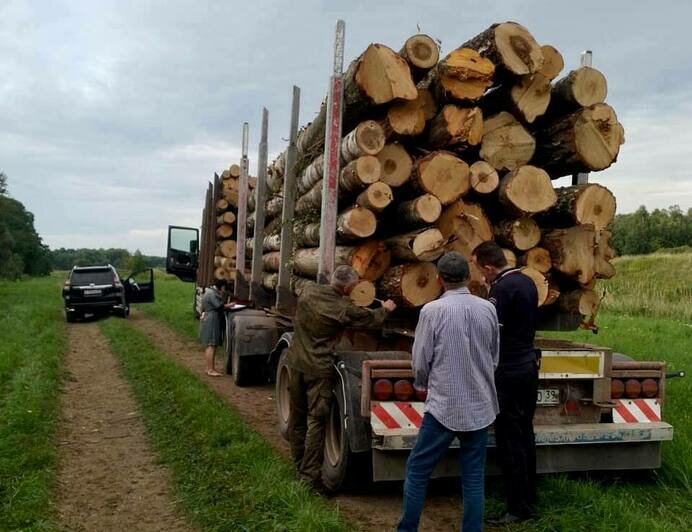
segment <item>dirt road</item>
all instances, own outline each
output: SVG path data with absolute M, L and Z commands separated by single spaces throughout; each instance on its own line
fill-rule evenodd
M 183 337 L 162 323 L 139 312 L 133 312 L 129 322 L 142 331 L 163 350 L 196 374 L 238 411 L 248 423 L 276 448 L 287 455 L 289 447 L 277 429 L 273 386 L 265 386 L 242 388 L 235 386 L 230 376 L 211 378 L 204 375 L 204 364 L 199 344 Z M 401 483 L 375 486 L 366 494 L 342 494 L 332 499 L 347 519 L 364 530 L 391 530 L 395 528 L 401 509 Z M 433 483 L 427 499 L 420 530 L 433 531 L 458 530 L 460 515 L 460 492 L 448 483 Z M 217 362 L 217 369 L 222 365 Z
M 145 437 L 145 430 L 127 383 L 120 374 L 119 366 L 97 324 L 88 322 L 69 325 L 69 348 L 66 358 L 67 382 L 61 403 L 61 420 L 59 435 L 58 513 L 62 525 L 66 530 L 83 531 L 120 531 L 127 530 L 150 531 L 184 531 L 191 530 L 175 507 L 171 482 L 166 470 L 160 466 Z

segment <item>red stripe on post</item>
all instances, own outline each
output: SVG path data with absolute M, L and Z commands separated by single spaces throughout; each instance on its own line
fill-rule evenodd
M 422 423 L 422 418 L 412 405 L 410 403 L 402 402 L 396 402 L 395 404 L 399 409 L 415 427 L 420 428 Z
M 657 422 L 660 421 L 660 418 L 653 409 L 649 406 L 645 400 L 635 400 L 634 403 L 649 420 L 653 422 Z
M 634 415 L 628 411 L 626 407 L 621 401 L 616 408 L 616 410 L 621 417 L 628 423 L 637 423 L 638 421 Z
M 392 429 L 401 428 L 398 423 L 379 403 L 375 403 L 372 407 L 372 412 L 387 428 Z

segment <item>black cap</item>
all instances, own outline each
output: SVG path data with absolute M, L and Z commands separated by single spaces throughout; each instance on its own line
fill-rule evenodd
M 437 267 L 439 275 L 443 280 L 449 283 L 461 283 L 465 281 L 469 278 L 469 266 L 467 260 L 459 253 L 454 251 L 447 253 L 440 258 L 437 264 Z

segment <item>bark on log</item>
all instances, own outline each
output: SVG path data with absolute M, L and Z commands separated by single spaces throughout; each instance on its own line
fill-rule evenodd
M 469 108 L 462 108 L 451 104 L 444 106 L 441 112 L 431 120 L 427 131 L 426 142 L 430 147 L 439 148 L 450 146 L 461 146 L 465 147 L 478 145 L 481 141 L 483 134 L 483 115 L 481 109 L 477 107 Z
M 263 254 L 262 261 L 262 267 L 263 271 L 268 272 L 278 272 L 280 268 L 280 251 L 272 251 Z M 295 269 L 295 262 L 294 264 L 294 271 Z
M 238 191 L 234 190 L 224 190 L 222 192 L 223 198 L 217 202 L 217 208 L 222 210 L 226 210 L 231 206 L 236 208 L 238 207 L 239 195 Z M 222 209 L 218 204 L 224 199 L 226 207 Z
M 418 89 L 418 96 L 415 100 L 393 103 L 388 109 L 384 119 L 380 122 L 387 138 L 394 137 L 402 137 L 419 135 L 424 131 L 427 121 L 434 117 L 437 113 L 437 104 L 430 91 L 423 89 Z
M 296 223 L 294 226 L 294 237 L 296 245 L 300 247 L 311 247 L 319 245 L 320 222 L 315 222 L 313 223 Z
M 495 66 L 491 60 L 482 57 L 477 51 L 462 47 L 453 51 L 442 60 L 419 84 L 419 89 L 428 88 L 440 102 L 455 101 L 468 103 L 477 101 L 493 83 L 495 71 Z
M 606 231 L 596 232 L 591 225 L 586 224 L 566 229 L 558 229 L 548 232 L 543 236 L 542 245 L 550 254 L 553 268 L 566 276 L 576 279 L 580 284 L 585 285 L 591 282 L 595 278 L 610 278 L 614 273 L 614 269 L 610 261 L 614 255 L 614 251 L 610 246 L 610 233 Z
M 266 290 L 275 291 L 278 284 L 278 273 L 262 273 L 262 279 L 261 284 Z
M 492 61 L 497 69 L 516 75 L 533 74 L 542 68 L 544 61 L 543 53 L 541 48 L 527 29 L 514 22 L 504 22 L 506 23 L 495 24 L 464 44 L 463 48 L 470 48 L 478 51 L 480 55 Z
M 548 282 L 548 293 L 545 301 L 543 306 L 553 305 L 558 301 L 561 294 L 560 288 L 556 280 L 550 274 L 546 274 L 546 278 Z
M 491 165 L 485 161 L 476 161 L 469 167 L 470 179 L 470 186 L 472 190 L 480 194 L 488 194 L 496 190 L 499 184 L 499 176 L 497 170 Z
M 385 242 L 391 251 L 393 256 L 404 261 L 434 261 L 444 253 L 445 249 L 446 240 L 438 229 L 434 228 L 426 228 L 389 238 Z
M 216 229 L 216 237 L 224 239 L 230 238 L 233 234 L 233 226 L 229 224 L 224 224 L 219 225 Z
M 452 203 L 469 190 L 469 168 L 467 164 L 452 153 L 440 150 L 433 152 L 428 155 L 417 160 L 411 174 L 411 183 L 415 189 L 432 194 L 438 198 L 443 205 Z
M 386 184 L 379 181 L 368 186 L 369 187 L 356 197 L 356 204 L 361 207 L 363 207 L 377 213 L 380 212 L 388 206 L 393 200 L 393 194 L 391 188 Z
M 426 193 L 412 200 L 400 203 L 397 207 L 396 214 L 397 223 L 402 223 L 406 226 L 411 226 L 435 223 L 439 218 L 442 211 L 442 207 L 440 201 L 434 195 Z
M 597 293 L 593 290 L 578 289 L 561 294 L 558 301 L 561 309 L 572 314 L 578 314 L 584 316 L 591 316 L 595 314 L 599 306 L 600 301 Z
M 338 215 L 337 220 L 337 235 L 345 239 L 353 239 L 366 238 L 374 234 L 377 226 L 377 220 L 373 212 L 365 208 L 356 206 L 345 210 Z
M 374 155 L 364 155 L 350 162 L 344 166 L 341 172 L 339 183 L 339 195 L 343 196 L 360 192 L 369 185 L 376 182 L 380 179 L 382 173 L 380 161 Z
M 562 56 L 556 48 L 550 45 L 543 45 L 541 48 L 543 54 L 544 60 L 543 66 L 540 68 L 539 72 L 550 80 L 554 79 L 557 77 L 564 67 L 564 61 Z
M 347 163 L 364 155 L 375 155 L 381 151 L 384 146 L 386 141 L 385 132 L 381 125 L 373 120 L 367 120 L 362 122 L 352 131 L 343 138 L 341 145 L 341 155 L 343 163 Z
M 544 274 L 550 270 L 552 264 L 550 254 L 547 250 L 541 247 L 533 247 L 519 257 L 519 264 L 532 268 Z
M 509 113 L 504 111 L 485 119 L 483 137 L 481 144 L 480 156 L 498 170 L 512 170 L 529 162 L 534 155 L 536 144 L 534 137 Z
M 616 209 L 616 200 L 612 193 L 606 188 L 597 184 L 585 184 L 555 189 L 557 196 L 557 203 L 538 218 L 540 223 L 550 228 L 561 228 L 581 224 L 592 224 L 596 230 L 603 230 L 613 221 Z
M 529 165 L 524 165 L 512 171 L 502 178 L 499 187 L 499 201 L 509 212 L 519 215 L 532 214 L 545 211 L 552 207 L 557 202 L 557 195 L 552 186 L 550 178 L 546 172 L 539 168 Z
M 265 215 L 267 219 L 273 218 L 281 214 L 283 207 L 283 196 L 275 196 L 265 202 Z
M 615 274 L 615 268 L 610 262 L 615 256 L 615 250 L 612 248 L 611 243 L 612 233 L 607 230 L 596 231 L 595 240 L 596 244 L 595 251 L 595 277 L 599 279 L 607 279 L 612 278 Z
M 583 107 L 588 107 L 604 102 L 607 95 L 607 82 L 605 76 L 596 69 L 586 65 L 572 71 L 556 82 L 552 90 L 552 101 L 550 111 L 550 115 L 562 115 L 573 112 Z
M 237 246 L 236 241 L 232 240 L 225 240 L 218 243 L 218 249 L 219 253 L 225 257 L 232 258 L 236 258 L 236 252 Z
M 389 266 L 391 259 L 390 253 L 381 241 L 370 241 L 358 246 L 335 246 L 335 265 L 349 265 L 353 267 L 361 278 L 371 281 L 380 278 Z M 295 250 L 294 259 L 294 272 L 299 275 L 315 277 L 317 275 L 319 260 L 319 248 L 303 248 Z M 273 252 L 263 255 L 264 270 L 273 271 L 278 271 L 279 264 L 278 251 L 275 256 Z
M 416 81 L 420 79 L 432 68 L 438 63 L 439 57 L 439 47 L 436 41 L 428 35 L 422 34 L 417 34 L 408 38 L 399 52 L 399 55 L 407 61 L 410 67 L 413 79 Z
M 403 146 L 397 142 L 387 144 L 377 156 L 381 166 L 381 175 L 380 180 L 392 187 L 398 187 L 406 183 L 410 179 L 413 162 L 411 157 Z
M 536 151 L 533 162 L 548 172 L 553 179 L 576 173 L 602 170 L 609 167 L 616 159 L 621 145 L 624 141 L 623 130 L 612 108 L 606 104 L 597 104 L 560 118 L 536 132 Z
M 399 305 L 406 307 L 419 307 L 435 299 L 439 296 L 441 288 L 437 280 L 437 269 L 432 262 L 419 262 L 398 265 L 388 270 L 381 278 L 378 286 L 379 292 L 383 299 L 392 299 Z
M 297 191 L 299 196 L 304 194 L 310 190 L 315 184 L 323 178 L 323 166 L 324 164 L 323 155 L 319 155 L 307 166 L 301 175 L 297 180 Z
M 220 214 L 217 218 L 217 223 L 218 225 L 225 224 L 232 224 L 236 221 L 236 217 L 234 213 L 230 211 Z
M 460 200 L 443 210 L 437 225 L 445 239 L 450 241 L 446 248 L 450 251 L 456 251 L 462 254 L 465 258 L 470 259 L 474 249 L 483 242 L 493 240 L 493 231 L 492 226 L 480 205 L 475 203 L 466 203 Z
M 496 225 L 495 230 L 495 234 L 496 238 L 499 242 L 522 251 L 528 250 L 536 246 L 540 241 L 541 237 L 541 233 L 540 229 L 534 220 L 528 217 L 519 217 L 521 218 L 510 220 L 512 219 L 503 220 Z
M 530 267 L 521 268 L 521 272 L 532 280 L 537 288 L 538 298 L 538 308 L 544 305 L 548 297 L 549 286 L 544 274 Z

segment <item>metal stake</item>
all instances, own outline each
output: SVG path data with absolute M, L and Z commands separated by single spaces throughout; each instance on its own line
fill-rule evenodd
M 241 170 L 240 175 L 237 226 L 236 276 L 234 287 L 234 297 L 242 299 L 247 299 L 249 294 L 247 282 L 245 275 L 245 251 L 246 233 L 248 190 L 248 170 L 249 166 L 248 155 L 249 129 L 248 122 L 243 123 L 242 142 L 242 152 L 240 164 Z
M 266 208 L 265 208 L 267 184 L 268 142 L 267 144 L 268 130 L 268 111 L 263 107 L 262 114 L 261 135 L 258 152 L 258 161 L 254 233 L 252 262 L 250 292 L 250 299 L 257 302 L 264 307 L 267 303 L 262 285 L 262 276 L 264 229 Z
M 588 184 L 589 180 L 589 172 L 581 172 L 572 175 L 572 185 L 577 185 Z M 592 57 L 593 55 L 591 50 L 586 50 L 581 53 L 580 58 L 580 64 L 582 67 L 587 66 L 589 67 L 592 66 Z
M 340 157 L 340 148 L 342 128 L 343 84 L 343 67 L 345 28 L 344 20 L 338 20 L 335 34 L 333 67 L 327 104 L 326 133 L 325 145 L 320 234 L 320 247 L 317 283 L 328 284 L 335 265 L 336 224 L 337 214 L 338 180 Z
M 283 191 L 282 223 L 280 241 L 280 260 L 278 282 L 276 298 L 276 307 L 279 313 L 290 314 L 295 304 L 295 299 L 290 286 L 290 282 L 293 269 L 293 251 L 294 245 L 293 232 L 296 195 L 296 181 L 295 166 L 297 155 L 297 148 L 296 143 L 299 120 L 300 100 L 300 87 L 293 86 L 292 108 L 289 135 L 289 142 L 286 152 Z

